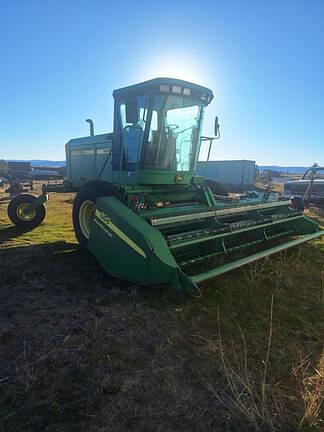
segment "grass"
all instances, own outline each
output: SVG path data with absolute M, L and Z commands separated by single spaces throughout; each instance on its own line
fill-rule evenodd
M 175 297 L 164 288 L 142 288 L 108 277 L 90 255 L 78 249 L 71 225 L 71 209 L 72 195 L 51 194 L 45 223 L 31 232 L 23 233 L 10 225 L 6 215 L 6 202 L 0 202 L 0 431 L 46 431 L 50 432 L 81 431 L 256 431 L 319 431 L 323 428 L 322 413 L 324 378 L 323 336 L 324 332 L 324 239 L 315 241 L 202 284 L 203 296 L 199 299 Z

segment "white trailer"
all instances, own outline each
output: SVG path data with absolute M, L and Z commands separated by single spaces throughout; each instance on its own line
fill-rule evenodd
M 249 160 L 227 160 L 223 161 L 198 161 L 197 172 L 198 174 L 222 184 L 229 190 L 232 189 L 236 190 L 241 189 L 241 190 L 246 189 L 253 188 L 255 176 L 255 161 Z

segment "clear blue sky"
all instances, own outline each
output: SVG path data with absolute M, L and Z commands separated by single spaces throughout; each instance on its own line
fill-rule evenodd
M 222 139 L 217 142 L 212 155 L 213 159 L 255 159 L 259 164 L 309 165 L 316 161 L 324 165 L 324 0 L 249 0 L 245 1 L 225 0 L 146 1 L 114 0 L 10 0 L 1 2 L 0 24 L 0 158 L 64 160 L 64 143 L 71 137 L 88 135 L 88 126 L 83 120 L 88 117 L 94 118 L 97 133 L 112 131 L 112 89 L 159 76 L 172 76 L 190 80 L 214 89 L 215 98 L 207 111 L 204 133 L 211 134 L 213 119 L 217 112 L 220 118 Z

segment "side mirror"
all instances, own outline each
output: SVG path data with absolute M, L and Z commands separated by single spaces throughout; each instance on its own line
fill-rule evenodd
M 126 101 L 126 122 L 132 124 L 137 124 L 139 119 L 138 116 L 138 108 L 137 99 L 133 98 Z
M 214 134 L 216 138 L 219 138 L 220 136 L 220 132 L 219 127 L 220 129 L 218 118 L 218 116 L 215 117 L 214 128 Z

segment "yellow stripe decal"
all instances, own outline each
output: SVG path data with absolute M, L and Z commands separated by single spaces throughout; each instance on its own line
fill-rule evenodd
M 122 231 L 115 225 L 111 222 L 110 218 L 104 213 L 99 211 L 100 210 L 96 210 L 95 215 L 96 217 L 114 233 L 130 247 L 146 259 L 146 255 L 144 251 L 135 243 Z

